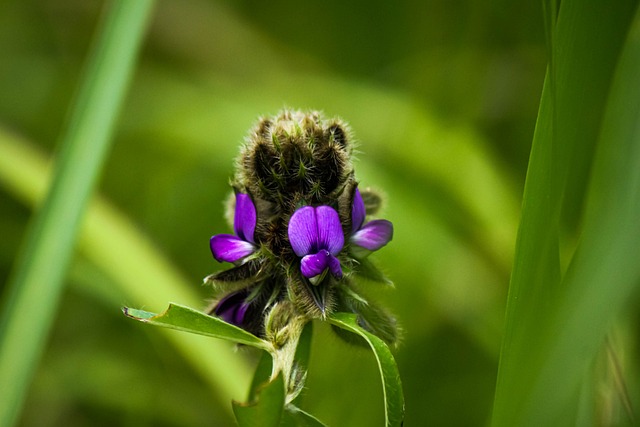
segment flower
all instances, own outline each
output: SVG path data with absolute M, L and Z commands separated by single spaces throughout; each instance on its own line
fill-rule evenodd
M 225 261 L 234 263 L 242 259 L 256 251 L 254 236 L 257 221 L 256 208 L 251 198 L 248 194 L 240 193 L 236 193 L 236 200 L 234 218 L 234 227 L 235 235 L 225 234 L 214 235 L 210 240 L 210 248 L 215 259 L 219 262 Z
M 289 221 L 288 230 L 288 235 L 291 246 L 296 255 L 301 257 L 301 273 L 307 278 L 312 278 L 322 274 L 329 269 L 335 278 L 342 278 L 342 269 L 339 261 L 336 257 L 344 247 L 344 236 L 339 216 L 335 209 L 329 206 L 322 205 L 316 207 L 304 206 L 296 210 Z
M 324 119 L 320 113 L 285 110 L 277 115 L 265 117 L 252 129 L 237 159 L 237 168 L 232 180 L 234 190 L 233 233 L 213 235 L 210 240 L 211 251 L 216 261 L 233 263 L 230 268 L 208 275 L 204 282 L 213 286 L 217 294 L 215 303 L 207 308 L 206 312 L 280 346 L 293 318 L 326 320 L 334 311 L 356 313 L 360 325 L 391 344 L 397 340 L 396 319 L 360 292 L 357 285 L 359 279 L 391 283 L 367 256 L 386 245 L 393 238 L 393 225 L 387 220 L 368 220 L 368 215 L 375 215 L 382 199 L 375 192 L 359 190 L 352 162 L 353 145 L 348 126 L 338 118 Z M 281 307 L 288 307 L 282 317 Z
M 248 293 L 246 289 L 230 293 L 219 301 L 212 310 L 214 314 L 223 320 L 239 327 L 243 327 L 249 304 L 246 300 Z
M 352 206 L 352 233 L 349 239 L 351 243 L 367 251 L 360 250 L 356 252 L 365 256 L 371 251 L 375 251 L 386 245 L 393 238 L 393 226 L 391 222 L 383 219 L 373 220 L 365 224 L 366 210 L 364 202 L 359 190 L 356 189 Z

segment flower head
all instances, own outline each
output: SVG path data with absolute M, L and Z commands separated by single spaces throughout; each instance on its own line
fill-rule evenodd
M 220 262 L 224 261 L 234 263 L 244 258 L 252 253 L 256 250 L 254 235 L 257 219 L 255 205 L 248 194 L 236 193 L 236 200 L 234 218 L 234 227 L 235 235 L 225 234 L 214 235 L 210 240 L 210 248 L 215 259 Z
M 234 234 L 215 234 L 209 242 L 215 260 L 234 263 L 234 267 L 209 275 L 204 281 L 213 285 L 222 296 L 207 312 L 268 340 L 288 335 L 278 329 L 286 329 L 288 320 L 274 322 L 274 316 L 282 319 L 297 318 L 305 322 L 314 319 L 326 319 L 335 310 L 355 313 L 363 326 L 386 341 L 395 342 L 397 331 L 394 318 L 363 295 L 355 284 L 358 278 L 385 283 L 391 283 L 366 256 L 386 245 L 393 238 L 393 225 L 387 220 L 367 220 L 367 215 L 374 215 L 381 198 L 371 191 L 359 190 L 351 158 L 353 150 L 349 127 L 339 119 L 324 119 L 320 113 L 284 110 L 277 115 L 261 119 L 249 135 L 237 159 L 237 169 L 232 181 L 235 191 Z M 287 307 L 285 317 L 274 315 L 283 307 Z
M 318 207 L 306 206 L 302 207 L 295 211 L 289 222 L 288 229 L 288 236 L 293 250 L 297 256 L 301 258 L 301 273 L 308 278 L 314 278 L 329 269 L 335 278 L 342 278 L 342 271 L 340 262 L 336 257 L 344 247 L 344 236 L 338 212 L 329 206 L 323 205 Z

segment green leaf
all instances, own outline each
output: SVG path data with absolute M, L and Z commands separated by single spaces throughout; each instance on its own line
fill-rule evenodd
M 540 343 L 544 349 L 539 365 L 534 365 L 536 380 L 530 390 L 523 418 L 530 425 L 551 425 L 555 417 L 563 413 L 580 387 L 583 371 L 600 349 L 611 325 L 640 287 L 640 266 L 637 255 L 640 249 L 640 120 L 640 10 L 638 10 L 617 65 L 604 115 L 602 128 L 598 142 L 580 242 L 556 298 L 551 304 L 550 316 Z
M 577 425 L 582 399 L 590 393 L 580 391 L 585 384 L 585 371 L 603 343 L 606 332 L 640 282 L 640 264 L 636 261 L 640 247 L 640 195 L 637 190 L 640 179 L 640 137 L 638 127 L 640 120 L 640 85 L 637 78 L 640 67 L 639 18 L 636 1 L 605 3 L 569 0 L 561 2 L 555 31 L 547 37 L 551 40 L 552 61 L 543 92 L 525 188 L 522 216 L 510 286 L 505 328 L 492 422 L 493 426 Z M 581 225 L 579 246 L 570 259 L 569 269 L 563 274 L 560 253 L 571 255 L 571 243 L 562 242 L 562 219 L 569 224 L 569 232 Z M 548 22 L 553 23 L 553 2 L 550 1 Z M 588 203 L 583 211 L 582 196 L 586 191 Z
M 364 339 L 369 345 L 373 351 L 377 361 L 382 381 L 384 402 L 385 406 L 385 422 L 387 427 L 396 427 L 402 425 L 404 417 L 404 399 L 401 381 L 395 360 L 391 352 L 385 343 L 381 339 L 365 330 L 358 325 L 356 315 L 347 313 L 336 313 L 331 316 L 329 320 L 332 324 L 358 335 Z
M 150 324 L 192 333 L 202 335 L 228 340 L 237 343 L 247 345 L 268 351 L 273 351 L 272 346 L 267 342 L 242 329 L 228 323 L 216 317 L 210 316 L 200 311 L 184 306 L 176 304 L 170 304 L 167 310 L 161 314 L 157 314 L 125 307 L 123 311 L 126 316 Z
M 233 410 L 240 427 L 279 427 L 282 416 L 285 402 L 285 385 L 281 372 L 271 382 L 267 383 L 257 391 L 257 400 L 248 404 L 233 402 Z
M 124 100 L 129 81 L 135 67 L 135 60 L 153 4 L 151 0 L 110 3 L 96 37 L 78 93 L 71 110 L 70 120 L 61 136 L 55 176 L 42 209 L 35 216 L 24 246 L 7 287 L 9 295 L 0 311 L 0 384 L 11 384 L 8 392 L 3 393 L 3 403 L 0 407 L 0 425 L 11 425 L 17 418 L 29 384 L 35 371 L 56 313 L 66 274 L 82 219 L 106 157 L 120 108 Z

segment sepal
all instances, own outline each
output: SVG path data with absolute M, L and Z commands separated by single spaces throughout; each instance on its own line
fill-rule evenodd
M 257 258 L 253 258 L 238 266 L 206 276 L 203 280 L 203 284 L 212 286 L 217 290 L 222 290 L 226 291 L 250 284 L 259 282 L 263 276 L 264 268 L 264 262 Z
M 380 210 L 383 203 L 383 198 L 380 194 L 373 190 L 368 188 L 366 189 L 360 190 L 361 197 L 363 201 L 365 208 L 366 215 L 373 215 L 377 214 Z
M 295 272 L 289 275 L 287 288 L 291 299 L 298 308 L 309 318 L 325 319 L 328 314 L 333 310 L 334 300 L 334 296 L 331 287 L 333 276 L 326 274 L 322 281 L 316 284 L 312 284 L 309 280 L 304 278 L 300 272 Z
M 303 327 L 305 320 L 292 302 L 286 300 L 277 303 L 270 309 L 265 318 L 265 331 L 266 339 L 272 343 L 276 349 L 283 347 L 289 340 L 295 334 Z
M 368 280 L 376 282 L 385 284 L 393 287 L 394 283 L 368 259 L 363 258 L 358 260 L 354 264 L 352 268 L 353 273 L 359 277 Z
M 358 325 L 365 330 L 375 335 L 384 341 L 389 345 L 393 345 L 397 343 L 400 334 L 397 319 L 386 310 L 354 290 L 352 286 L 345 284 L 337 287 L 339 304 L 337 310 L 355 314 Z M 362 340 L 352 334 L 345 334 L 344 331 L 334 328 L 338 335 L 349 342 L 359 345 L 365 344 Z

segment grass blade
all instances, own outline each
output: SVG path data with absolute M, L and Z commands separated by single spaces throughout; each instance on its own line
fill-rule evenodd
M 38 362 L 55 312 L 81 220 L 105 157 L 114 125 L 134 64 L 152 2 L 147 0 L 132 2 L 114 2 L 99 32 L 67 130 L 61 139 L 61 150 L 54 181 L 42 210 L 35 217 L 24 247 L 8 286 L 8 295 L 5 300 L 0 325 L 0 384 L 12 384 L 3 395 L 4 404 L 0 406 L 0 425 L 12 425 L 17 418 L 29 384 Z
M 640 249 L 640 150 L 640 82 L 637 77 L 640 70 L 640 11 L 638 11 L 617 68 L 599 137 L 583 232 L 579 245 L 562 285 L 562 292 L 554 303 L 543 346 L 546 350 L 525 415 L 530 425 L 551 425 L 554 417 L 565 411 L 579 385 L 581 372 L 602 346 L 611 324 L 640 285 L 640 266 L 636 257 Z M 539 402 L 545 402 L 544 410 L 540 411 Z
M 633 251 L 632 244 L 617 234 L 623 226 L 630 236 L 636 232 L 627 215 L 632 212 L 639 217 L 633 206 L 638 186 L 634 147 L 638 143 L 631 130 L 639 118 L 633 117 L 637 83 L 629 76 L 621 77 L 621 73 L 637 74 L 640 69 L 633 59 L 633 32 L 625 47 L 624 60 L 619 60 L 636 6 L 635 2 L 620 2 L 607 5 L 570 0 L 562 3 L 552 41 L 553 73 L 548 73 L 542 98 L 526 183 L 522 215 L 508 300 L 507 315 L 493 415 L 493 426 L 536 425 L 556 425 L 577 414 L 581 378 L 585 378 L 586 365 L 604 339 L 604 332 L 621 306 L 618 296 L 628 297 L 631 290 L 625 272 L 633 277 L 635 273 L 622 265 Z M 589 204 L 579 246 L 564 277 L 560 260 L 562 219 L 571 232 L 577 229 L 583 214 L 583 194 L 589 192 Z M 603 264 L 600 257 L 604 248 L 621 257 Z M 602 160 L 611 150 L 626 154 L 626 159 Z M 620 116 L 621 105 L 629 109 Z M 589 187 L 587 177 L 591 172 L 593 178 Z M 599 184 L 600 180 L 606 181 L 609 188 Z M 612 83 L 617 64 L 616 83 Z

